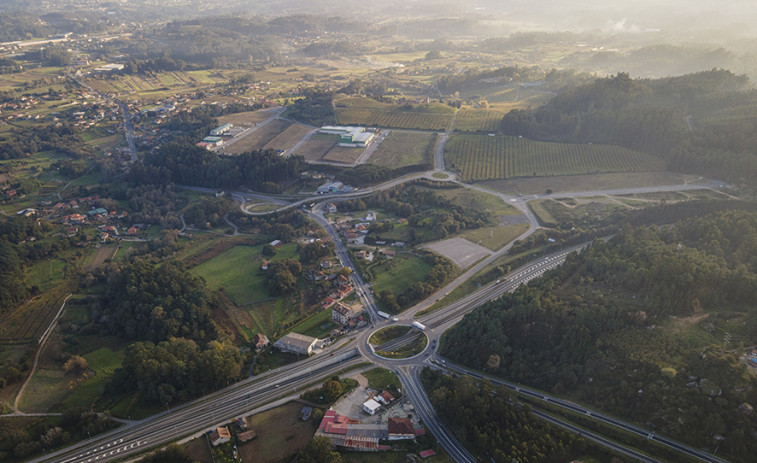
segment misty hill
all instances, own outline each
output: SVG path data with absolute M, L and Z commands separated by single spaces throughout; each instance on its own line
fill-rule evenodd
M 757 110 L 757 95 L 750 88 L 748 78 L 723 70 L 714 70 L 676 77 L 659 79 L 631 79 L 628 74 L 622 73 L 584 85 L 564 89 L 560 94 L 541 107 L 531 110 L 514 110 L 503 118 L 504 133 L 542 140 L 577 143 L 593 143 L 616 144 L 658 155 L 666 161 L 669 169 L 713 176 L 753 185 L 757 177 L 757 157 L 752 149 L 757 141 L 757 120 L 753 117 Z

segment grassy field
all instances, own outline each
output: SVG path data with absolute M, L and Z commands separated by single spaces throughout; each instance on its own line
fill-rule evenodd
M 319 161 L 338 143 L 338 138 L 334 136 L 323 136 L 315 135 L 300 146 L 297 150 L 295 154 L 303 156 L 306 161 Z
M 361 373 L 368 381 L 371 388 L 378 390 L 395 387 L 395 388 L 401 383 L 395 373 L 390 370 L 383 368 L 374 368 L 374 369 Z
M 290 401 L 290 403 L 262 413 L 254 415 L 250 418 L 251 426 L 257 433 L 257 438 L 239 447 L 239 451 L 242 461 L 261 463 L 273 463 L 283 461 L 289 461 L 290 457 L 300 450 L 312 439 L 316 426 L 310 421 L 301 421 L 299 413 L 302 405 Z
M 543 200 L 538 200 L 529 202 L 529 206 L 534 213 L 541 224 L 545 226 L 552 226 L 569 223 L 579 224 L 584 220 L 592 221 L 604 217 L 608 216 L 620 210 L 626 209 L 630 206 L 619 204 L 609 198 L 603 197 L 595 200 L 585 202 L 573 207 L 569 207 L 562 203 L 551 199 Z
M 585 145 L 541 142 L 510 136 L 456 135 L 450 139 L 445 148 L 445 158 L 452 169 L 456 170 L 463 181 L 502 179 L 513 177 L 584 174 L 603 172 L 650 171 L 662 171 L 665 164 L 659 159 L 647 154 L 620 147 L 608 145 Z
M 376 150 L 371 156 L 368 162 L 377 165 L 390 168 L 396 168 L 411 165 L 429 164 L 436 139 L 436 135 L 428 132 L 392 131 L 381 143 Z
M 41 292 L 45 292 L 59 283 L 61 279 L 65 276 L 66 262 L 62 259 L 59 258 L 43 260 L 33 265 L 29 270 L 26 280 L 26 284 L 31 287 L 36 285 Z
M 501 123 L 504 113 L 500 111 L 491 109 L 466 108 L 458 111 L 452 129 L 453 131 L 472 132 L 495 132 L 499 131 L 501 127 Z
M 285 131 L 291 124 L 291 123 L 278 119 L 276 119 L 257 129 L 251 133 L 236 141 L 228 147 L 224 148 L 224 152 L 228 154 L 237 154 L 253 150 L 261 149 L 278 135 Z
M 120 367 L 125 355 L 124 348 L 114 351 L 107 347 L 103 347 L 83 356 L 88 361 L 88 367 L 95 374 L 88 377 L 88 380 L 74 390 L 62 403 L 63 408 L 68 409 L 88 409 L 94 405 L 102 395 L 105 387 L 110 380 L 116 369 Z
M 254 125 L 264 121 L 270 118 L 272 114 L 271 114 L 270 110 L 260 110 L 256 111 L 249 111 L 219 116 L 218 119 L 219 124 L 231 123 L 236 127 L 245 127 Z
M 422 334 L 408 344 L 403 346 L 396 350 L 392 351 L 376 351 L 376 354 L 383 357 L 395 359 L 402 359 L 414 356 L 418 354 L 424 350 L 428 343 L 428 337 L 421 333 Z
M 396 325 L 383 328 L 379 330 L 370 337 L 369 342 L 374 345 L 380 345 L 392 340 L 400 337 L 404 335 L 410 331 L 412 327 L 405 325 Z
M 344 147 L 336 145 L 331 148 L 323 157 L 323 161 L 328 161 L 349 164 L 353 164 L 363 152 L 365 148 L 360 148 Z
M 367 270 L 373 277 L 373 287 L 376 294 L 386 289 L 391 289 L 395 294 L 399 294 L 412 284 L 418 281 L 423 281 L 427 273 L 430 271 L 431 267 L 420 258 L 409 254 L 398 253 L 393 259 L 387 260 L 379 264 L 375 264 L 368 266 Z
M 291 331 L 297 333 L 321 339 L 328 337 L 330 332 L 340 325 L 331 320 L 332 311 L 330 307 L 326 309 L 322 310 L 300 323 L 291 328 Z
M 243 305 L 263 300 L 269 298 L 268 294 L 263 285 L 266 276 L 265 272 L 260 269 L 263 259 L 261 254 L 262 246 L 249 246 L 239 245 L 231 248 L 192 269 L 192 273 L 205 279 L 210 289 L 222 288 L 237 305 Z M 281 246 L 272 260 L 274 261 L 294 257 L 296 252 L 296 245 L 292 243 Z
M 302 124 L 296 123 L 286 128 L 286 129 L 275 137 L 264 146 L 263 149 L 286 150 L 292 147 L 314 129 Z
M 503 247 L 523 233 L 529 228 L 529 224 L 519 224 L 515 225 L 502 225 L 490 227 L 484 227 L 463 232 L 459 236 L 493 251 L 495 251 Z

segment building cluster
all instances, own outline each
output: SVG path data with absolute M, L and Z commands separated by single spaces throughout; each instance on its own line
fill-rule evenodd
M 355 188 L 338 181 L 329 181 L 316 188 L 316 193 L 320 194 L 339 193 L 347 193 L 354 192 Z
M 324 346 L 325 342 L 316 338 L 296 333 L 290 332 L 275 342 L 273 345 L 281 351 L 293 353 L 301 355 L 310 355 L 314 350 Z
M 387 423 L 363 424 L 358 419 L 350 418 L 340 414 L 333 410 L 327 410 L 315 434 L 316 437 L 320 436 L 329 439 L 333 447 L 357 451 L 382 451 L 391 450 L 391 442 L 415 439 L 416 435 L 424 435 L 425 431 L 423 427 L 415 428 L 409 418 L 389 418 Z

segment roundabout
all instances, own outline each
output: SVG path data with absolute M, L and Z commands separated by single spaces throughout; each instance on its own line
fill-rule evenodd
M 367 344 L 370 349 L 372 354 L 384 360 L 402 360 L 417 357 L 423 354 L 429 344 L 429 339 L 425 332 L 414 326 L 401 324 L 395 324 L 380 328 L 369 334 Z

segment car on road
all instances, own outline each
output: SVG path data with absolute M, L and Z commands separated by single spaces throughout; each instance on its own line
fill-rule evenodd
M 276 389 L 280 388 L 280 385 L 278 384 L 276 385 L 275 386 Z

